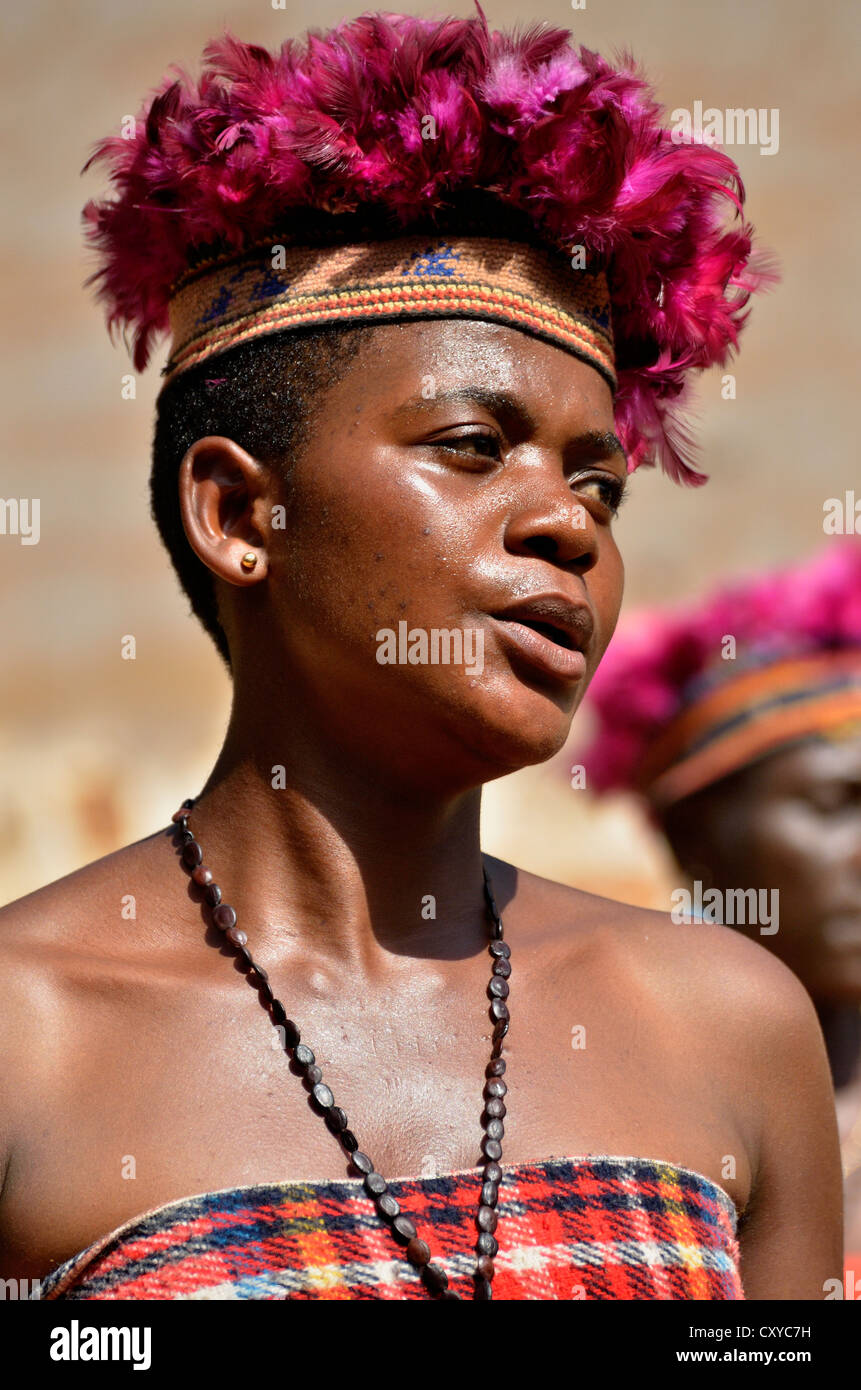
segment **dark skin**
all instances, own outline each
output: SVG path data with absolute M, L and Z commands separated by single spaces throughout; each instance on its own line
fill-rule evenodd
M 812 738 L 777 751 L 698 794 L 671 822 L 671 843 L 683 868 L 706 885 L 723 889 L 754 885 L 779 892 L 779 932 L 759 937 L 757 926 L 743 927 L 793 970 L 812 996 L 823 1030 L 835 1089 L 841 1135 L 845 1137 L 861 1119 L 861 733 L 837 739 Z M 861 1169 L 849 1175 L 846 1192 L 846 1248 L 854 1251 L 861 1248 Z
M 611 520 L 627 464 L 612 442 L 612 394 L 596 371 L 565 352 L 512 329 L 481 322 L 442 321 L 381 327 L 322 401 L 308 446 L 294 458 L 291 490 L 229 439 L 198 440 L 182 464 L 179 485 L 188 540 L 215 576 L 236 679 L 227 738 L 190 821 L 256 955 L 323 1064 L 325 1076 L 379 1170 L 389 1176 L 473 1168 L 479 1161 L 481 1087 L 490 1044 L 479 828 L 480 784 L 557 752 L 617 619 L 623 578 Z M 196 1192 L 270 1181 L 344 1178 L 344 1159 L 289 1067 L 258 996 L 205 916 L 163 829 L 4 909 L 5 1078 L 2 1107 L 6 1179 L 0 1210 L 4 1276 L 35 1277 L 141 1211 Z M 740 1233 L 747 1298 L 817 1299 L 841 1269 L 839 1154 L 827 1060 L 813 1007 L 795 977 L 766 951 L 723 927 L 676 928 L 665 915 L 621 906 L 488 860 L 513 955 L 505 1163 L 595 1153 L 656 1157 L 692 1168 L 724 1186 L 744 1215 Z M 562 680 L 526 661 L 493 615 L 517 600 L 553 592 L 578 606 L 586 676 Z M 484 669 L 377 663 L 375 633 L 405 617 L 414 628 L 477 627 L 485 633 Z M 125 894 L 136 898 L 135 921 L 120 916 Z M 123 1156 L 135 1156 L 136 1179 L 122 1179 Z M 250 576 L 239 565 L 249 548 L 260 557 Z M 286 790 L 272 789 L 273 767 L 285 767 Z M 586 1027 L 586 1049 L 571 1048 L 574 1027 Z M 273 506 L 285 501 L 286 527 L 273 526 Z M 436 919 L 421 917 L 427 894 L 436 897 Z M 436 401 L 421 396 L 428 374 L 435 378 Z

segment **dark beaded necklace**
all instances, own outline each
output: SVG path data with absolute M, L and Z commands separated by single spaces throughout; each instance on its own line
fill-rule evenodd
M 187 824 L 196 799 L 189 797 L 172 817 L 182 849 L 182 860 L 195 884 L 203 889 L 204 901 L 211 910 L 213 923 L 235 947 L 247 970 L 255 973 L 272 1022 L 282 1030 L 285 1048 L 299 1068 L 317 1109 L 332 1134 L 339 1140 L 352 1167 L 363 1176 L 365 1189 L 411 1264 L 417 1268 L 427 1291 L 437 1298 L 458 1299 L 462 1296 L 448 1288 L 448 1278 L 441 1266 L 432 1262 L 430 1248 L 418 1235 L 414 1222 L 403 1212 L 367 1154 L 360 1150 L 344 1110 L 337 1106 L 311 1048 L 301 1041 L 300 1032 L 272 991 L 267 972 L 256 963 L 247 947 L 247 934 L 238 927 L 235 908 L 222 901 L 222 891 L 203 862 L 203 850 Z M 476 1222 L 478 1231 L 473 1300 L 491 1300 L 495 1256 L 499 1250 L 496 1238 L 498 1191 L 502 1176 L 501 1161 L 507 1086 L 502 1078 L 507 1065 L 501 1055 L 502 1041 L 508 1031 L 510 1015 L 506 1002 L 509 993 L 510 949 L 503 939 L 503 928 L 488 874 L 484 869 L 484 896 L 491 927 L 489 950 L 493 963 L 488 990 L 493 1027 L 490 1059 L 485 1074 L 482 1152 L 485 1156 Z

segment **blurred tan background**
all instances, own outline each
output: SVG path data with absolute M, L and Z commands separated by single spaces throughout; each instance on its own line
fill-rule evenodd
M 274 10 L 269 0 L 79 1 L 7 7 L 0 107 L 4 131 L 2 228 L 5 338 L 1 498 L 40 498 L 42 535 L 37 546 L 0 534 L 3 608 L 0 684 L 0 903 L 13 899 L 164 825 L 181 797 L 199 790 L 216 755 L 229 710 L 229 683 L 210 641 L 191 619 L 148 514 L 147 486 L 153 407 L 166 348 L 138 382 L 136 400 L 122 400 L 122 376 L 131 370 L 124 348 L 112 345 L 82 281 L 91 268 L 82 251 L 79 209 L 104 188 L 100 172 L 78 175 L 95 139 L 116 130 L 174 61 L 196 73 L 204 42 L 226 25 L 242 40 L 273 46 L 312 24 L 322 28 L 361 10 L 327 0 Z M 583 10 L 559 0 L 487 0 L 485 11 L 494 28 L 541 19 L 572 29 L 577 40 L 606 53 L 628 46 L 643 64 L 667 107 L 778 108 L 780 149 L 771 157 L 750 146 L 731 147 L 748 188 L 748 214 L 783 264 L 783 284 L 755 307 L 736 373 L 737 399 L 721 400 L 719 373 L 704 376 L 699 391 L 702 462 L 712 479 L 705 490 L 682 490 L 654 472 L 640 472 L 617 528 L 629 575 L 623 617 L 642 603 L 696 595 L 725 575 L 804 557 L 823 545 L 823 502 L 859 482 L 850 415 L 858 394 L 857 230 L 861 216 L 857 167 L 859 6 L 848 0 L 728 0 L 708 6 L 684 0 L 588 0 Z M 587 722 L 578 717 L 567 756 L 494 784 L 485 794 L 485 847 L 537 872 L 646 905 L 665 906 L 671 866 L 635 809 L 620 798 L 599 807 L 568 785 L 566 769 Z M 137 660 L 121 660 L 121 638 L 136 635 Z M 450 6 L 409 5 L 412 13 L 444 13 Z

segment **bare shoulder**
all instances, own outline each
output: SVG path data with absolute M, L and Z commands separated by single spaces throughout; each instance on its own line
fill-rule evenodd
M 0 1091 L 4 1075 L 15 1071 L 13 1058 L 18 1053 L 30 1072 L 46 1048 L 55 1024 L 68 1045 L 68 1013 L 63 1025 L 59 1017 L 75 997 L 101 988 L 145 948 L 146 929 L 133 932 L 117 930 L 131 918 L 137 926 L 142 915 L 136 906 L 149 901 L 149 889 L 155 882 L 157 843 L 164 830 L 124 847 L 46 885 L 0 908 L 0 985 L 5 1005 L 0 1014 Z
M 679 925 L 669 914 L 627 905 L 531 875 L 497 861 L 488 861 L 508 903 L 508 913 L 557 977 L 569 971 L 573 987 L 586 960 L 598 962 L 593 978 L 613 981 L 613 998 L 626 1000 L 656 1032 L 664 1029 L 680 1049 L 687 1046 L 712 1078 L 719 1076 L 737 1093 L 758 1141 L 767 1115 L 787 1106 L 801 1124 L 807 1115 L 820 1117 L 834 1107 L 827 1056 L 817 1015 L 807 991 L 789 968 L 766 947 L 732 927 L 700 922 Z
M 163 829 L 144 839 L 123 847 L 68 874 L 0 908 L 0 934 L 6 951 L 10 948 L 54 944 L 75 941 L 87 940 L 98 933 L 105 909 L 133 891 L 135 887 L 155 882 L 156 856 L 153 851 L 165 834 Z
M 50 1025 L 53 1011 L 80 985 L 85 988 L 98 987 L 100 975 L 112 973 L 120 962 L 142 948 L 141 935 L 116 930 L 125 917 L 137 917 L 136 901 L 145 902 L 155 866 L 153 850 L 163 830 L 146 839 L 124 847 L 0 908 L 0 983 L 5 1005 L 0 1014 L 0 1041 L 2 1045 L 2 1070 L 8 1072 L 10 1050 L 31 1049 L 30 1033 L 43 1034 Z
M 615 957 L 618 966 L 632 970 L 645 987 L 665 992 L 676 1008 L 688 1004 L 702 1020 L 704 1010 L 723 1019 L 736 1018 L 746 1027 L 777 1025 L 783 1031 L 788 1026 L 809 1037 L 811 1024 L 818 1033 L 816 1014 L 806 990 L 790 969 L 763 945 L 732 927 L 702 922 L 682 924 L 673 921 L 670 914 L 626 904 L 536 876 L 490 858 L 494 881 L 504 885 L 500 906 L 508 899 L 509 909 L 527 929 L 529 939 L 555 957 L 559 946 L 591 945 Z
M 146 902 L 149 888 L 156 880 L 158 839 L 166 833 L 161 829 L 152 836 L 119 849 L 0 908 L 0 989 L 3 999 L 0 1026 L 0 1173 L 5 1173 L 14 1134 L 26 1108 L 32 1108 L 40 1094 L 50 1095 L 69 1070 L 71 1047 L 75 1056 L 83 1043 L 81 1029 L 88 1001 L 108 994 L 146 952 L 145 933 L 119 931 L 124 915 L 134 915 L 134 901 Z

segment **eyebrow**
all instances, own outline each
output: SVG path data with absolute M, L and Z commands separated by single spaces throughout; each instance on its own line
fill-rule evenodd
M 441 404 L 452 403 L 477 403 L 493 413 L 513 417 L 522 425 L 535 432 L 539 424 L 533 415 L 519 398 L 511 393 L 478 387 L 465 387 L 438 394 L 430 398 L 420 396 L 412 397 L 394 410 L 393 418 L 417 411 L 430 411 Z M 617 453 L 627 462 L 627 456 L 619 438 L 613 431 L 599 431 L 590 429 L 574 435 L 569 443 L 573 448 L 599 454 L 606 459 Z

